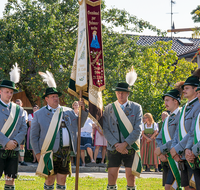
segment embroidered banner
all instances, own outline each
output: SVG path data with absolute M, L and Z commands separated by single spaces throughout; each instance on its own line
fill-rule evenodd
M 76 53 L 75 60 L 77 62 L 76 75 L 76 91 L 79 92 L 80 90 L 87 91 L 87 86 L 88 88 L 87 81 L 87 45 L 86 26 L 86 18 L 85 20 L 86 14 L 86 10 L 85 6 L 86 6 L 84 1 L 79 2 L 79 15 L 78 34 L 78 40 Z
M 92 81 L 91 85 L 92 85 L 99 91 L 105 89 L 104 70 L 103 51 L 102 42 L 102 38 L 101 19 L 101 4 L 100 6 L 101 1 L 99 0 L 86 0 L 86 7 L 87 19 L 88 39 L 89 56 Z
M 68 91 L 71 94 L 79 98 L 79 91 L 83 89 L 83 97 L 86 103 L 89 107 L 89 116 L 96 124 L 102 128 L 103 124 L 103 111 L 102 90 L 105 89 L 104 71 L 103 56 L 102 40 L 101 27 L 101 8 L 100 10 L 101 1 L 93 0 L 94 1 L 88 0 L 79 0 L 80 10 L 79 17 L 79 21 L 78 42 L 72 69 Z M 89 58 L 89 64 L 88 61 L 88 56 Z M 89 49 L 87 52 L 87 48 Z

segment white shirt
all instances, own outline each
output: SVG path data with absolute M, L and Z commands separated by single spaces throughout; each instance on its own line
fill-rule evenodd
M 23 116 L 24 116 L 26 123 L 28 120 L 28 114 L 26 110 L 23 111 Z
M 151 128 L 154 128 L 154 131 L 158 131 L 158 124 L 157 123 L 153 123 L 153 125 L 152 123 L 150 127 L 145 127 L 149 129 Z M 146 126 L 147 124 L 143 124 L 142 122 L 142 131 L 144 131 L 144 125 Z
M 124 108 L 125 108 L 128 102 L 129 101 L 126 102 L 123 104 Z M 118 102 L 120 106 L 123 105 L 121 104 Z
M 197 97 L 195 97 L 195 98 L 188 102 L 188 104 L 195 100 Z
M 10 106 L 10 101 L 8 104 L 4 103 L 0 98 L 0 100 L 2 103 L 3 104 L 7 107 L 9 108 Z
M 28 117 L 28 121 L 32 121 L 33 119 L 32 114 L 29 114 Z
M 177 109 L 173 111 L 170 115 L 174 114 L 177 115 L 179 111 L 179 106 Z
M 62 132 L 63 146 L 64 147 L 70 146 L 70 139 L 68 130 L 66 128 L 62 128 Z M 51 110 L 55 108 L 50 107 L 52 106 L 47 105 L 49 110 Z M 60 105 L 57 105 L 59 106 L 55 109 L 59 108 L 60 108 Z M 63 118 L 62 121 L 64 121 Z
M 84 125 L 81 129 L 81 137 L 92 137 L 92 131 L 93 133 L 92 125 L 94 122 L 88 117 Z

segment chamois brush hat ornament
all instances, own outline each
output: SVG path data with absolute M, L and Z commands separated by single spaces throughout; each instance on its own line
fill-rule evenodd
M 19 68 L 17 63 L 16 62 L 14 66 L 13 64 L 13 68 L 11 68 L 11 70 L 9 74 L 10 74 L 10 80 L 3 80 L 0 86 L 0 87 L 7 88 L 14 90 L 15 92 L 19 92 L 18 91 L 15 86 L 15 83 L 18 83 L 20 80 L 20 68 Z
M 46 88 L 46 92 L 45 93 L 42 97 L 43 99 L 47 96 L 51 94 L 58 94 L 59 98 L 62 94 L 62 93 L 57 91 L 56 86 L 57 88 L 57 86 L 52 73 L 48 71 L 45 72 L 47 73 L 41 72 L 39 72 L 40 76 L 43 78 L 43 82 L 46 82 L 48 86 L 48 88 Z
M 115 87 L 114 91 L 124 91 L 129 92 L 131 91 L 130 86 L 133 86 L 137 78 L 137 74 L 134 69 L 132 65 L 131 71 L 126 74 L 126 82 L 122 82 L 118 83 L 116 89 Z

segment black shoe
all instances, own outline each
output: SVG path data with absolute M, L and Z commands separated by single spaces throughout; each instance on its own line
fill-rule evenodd
M 21 162 L 22 167 L 23 166 L 27 166 L 27 163 L 25 162 Z
M 147 168 L 146 172 L 151 172 L 150 169 L 151 168 Z
M 159 172 L 158 169 L 155 169 L 155 172 Z

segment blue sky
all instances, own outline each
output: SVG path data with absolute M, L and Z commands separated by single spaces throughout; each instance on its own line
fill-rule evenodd
M 150 0 L 152 1 L 146 0 L 105 0 L 105 2 L 107 6 L 107 8 L 115 7 L 117 8 L 124 9 L 130 13 L 131 14 L 136 16 L 140 19 L 142 19 L 146 21 L 148 21 L 153 25 L 154 25 L 158 28 L 164 30 L 170 29 L 171 25 L 171 15 L 166 13 L 171 13 L 171 0 Z M 173 0 L 176 2 L 173 6 L 173 12 L 178 14 L 173 14 L 173 20 L 175 24 L 175 28 L 186 28 L 198 26 L 200 27 L 200 23 L 196 24 L 193 21 L 190 12 L 198 6 L 196 5 L 200 5 L 200 1 L 198 0 Z M 2 17 L 4 8 L 7 1 L 8 0 L 0 0 L 0 17 Z M 173 36 L 180 37 L 178 36 L 187 37 L 191 37 L 191 32 L 183 32 L 176 34 Z M 157 34 L 147 30 L 142 33 L 139 34 L 141 35 L 155 35 Z M 168 34 L 169 36 L 172 34 Z

